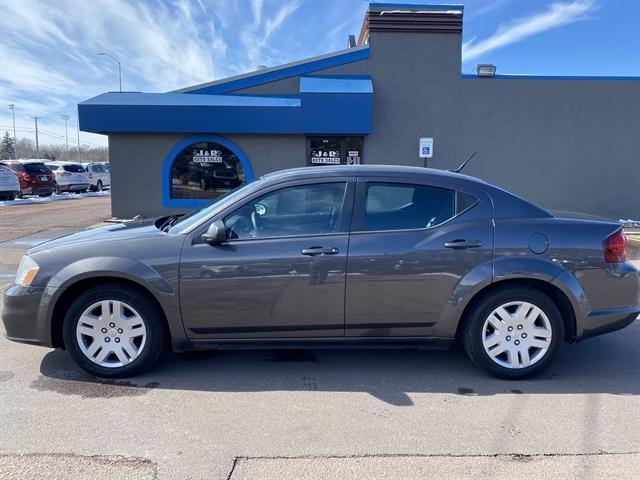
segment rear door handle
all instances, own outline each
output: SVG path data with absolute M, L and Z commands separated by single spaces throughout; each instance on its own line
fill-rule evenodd
M 461 249 L 476 248 L 482 247 L 482 242 L 478 241 L 469 241 L 460 239 L 462 240 L 455 240 L 448 242 L 444 243 L 445 248 L 458 249 L 463 250 Z
M 312 256 L 319 255 L 334 255 L 339 253 L 339 249 L 334 247 L 327 247 L 315 246 L 304 249 L 300 252 L 304 255 L 308 255 Z

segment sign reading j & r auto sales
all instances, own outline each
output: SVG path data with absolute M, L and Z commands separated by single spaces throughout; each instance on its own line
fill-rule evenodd
M 341 164 L 340 154 L 340 150 L 313 150 L 311 153 L 311 164 Z
M 193 150 L 192 162 L 197 163 L 223 163 L 222 152 L 219 150 L 212 149 L 210 150 Z

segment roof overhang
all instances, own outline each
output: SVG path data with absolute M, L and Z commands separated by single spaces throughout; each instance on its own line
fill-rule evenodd
M 179 93 L 106 93 L 80 103 L 78 107 L 80 127 L 82 131 L 107 134 L 112 133 L 214 132 L 225 133 L 281 134 L 371 134 L 372 122 L 373 87 L 370 77 L 360 76 L 356 77 L 301 77 L 299 96 L 208 95 Z

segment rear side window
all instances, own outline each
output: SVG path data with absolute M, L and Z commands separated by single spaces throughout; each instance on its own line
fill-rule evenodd
M 430 228 L 441 224 L 474 205 L 478 201 L 473 196 L 450 189 L 430 186 L 392 183 L 369 183 L 367 187 L 364 217 L 364 231 L 400 230 Z
M 46 175 L 51 174 L 51 170 L 43 164 L 33 163 L 35 164 L 25 164 L 24 167 L 26 171 L 26 172 L 34 174 L 42 174 Z
M 64 165 L 63 168 L 66 172 L 77 173 L 85 172 L 84 168 L 80 165 L 72 164 L 74 165 Z

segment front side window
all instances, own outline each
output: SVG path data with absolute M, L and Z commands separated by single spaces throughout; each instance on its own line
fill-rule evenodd
M 236 239 L 278 237 L 325 234 L 338 232 L 346 189 L 346 182 L 337 182 L 287 187 L 267 194 L 244 205 L 224 219 L 228 239 Z
M 245 173 L 241 163 L 235 153 L 228 148 L 216 142 L 205 141 L 190 145 L 182 150 L 176 157 L 171 167 L 171 198 L 178 199 L 214 199 L 246 183 Z
M 442 224 L 457 214 L 473 205 L 476 201 L 475 197 L 462 193 L 458 194 L 455 190 L 430 186 L 393 183 L 369 183 L 367 186 L 363 224 L 365 231 L 403 230 L 429 228 Z

